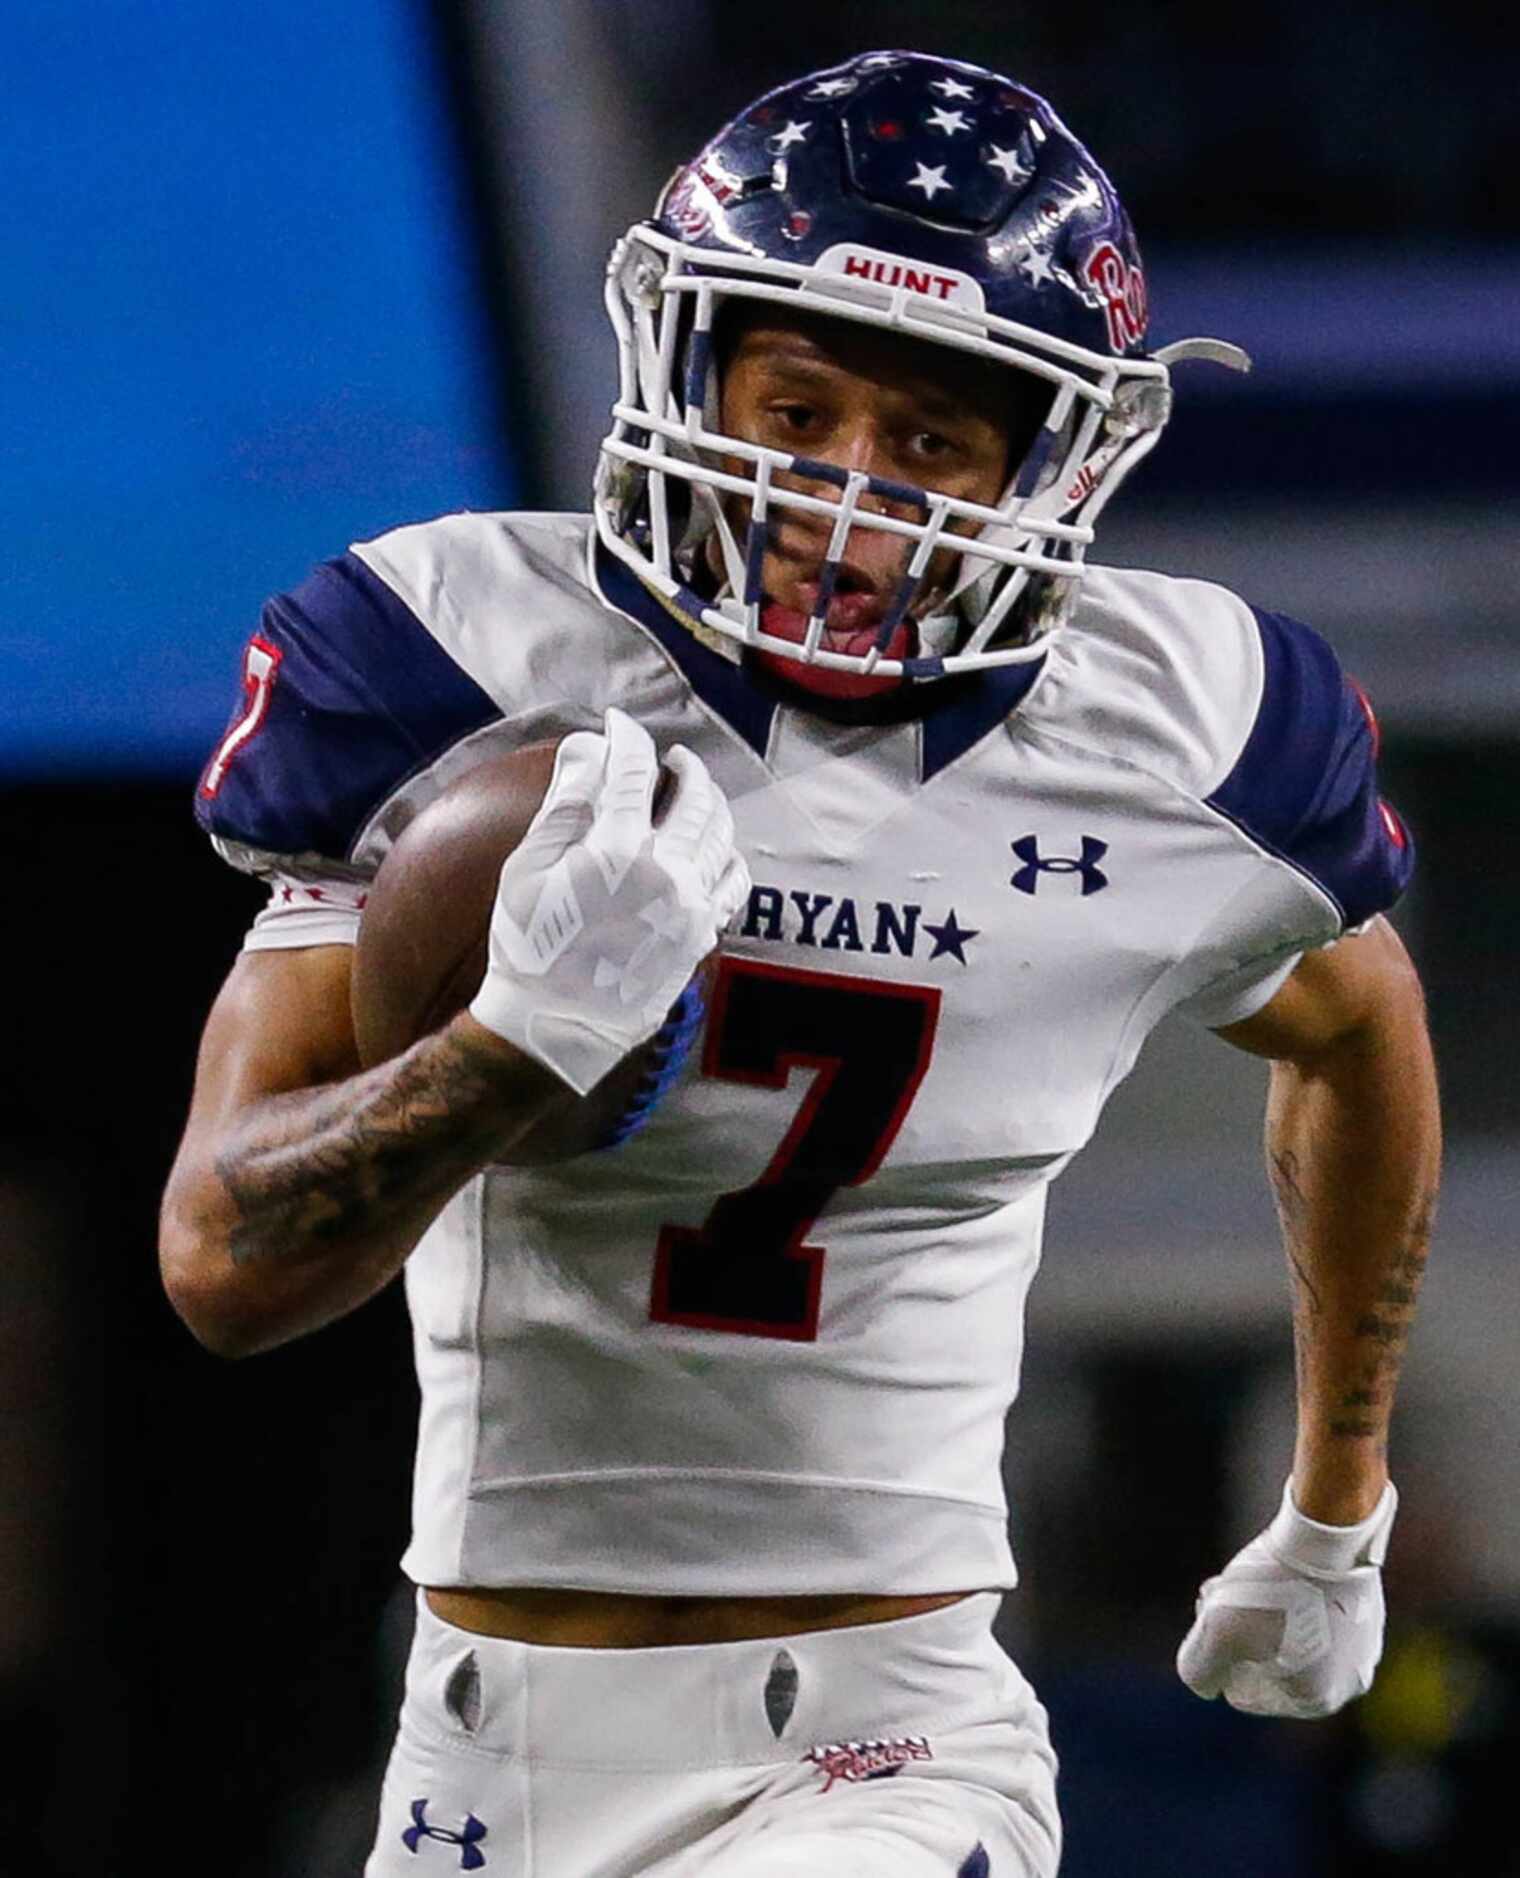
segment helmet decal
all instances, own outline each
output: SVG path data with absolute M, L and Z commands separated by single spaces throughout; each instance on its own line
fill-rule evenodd
M 1143 338 L 1147 323 L 1147 297 L 1143 271 L 1137 259 L 1131 263 L 1111 241 L 1103 241 L 1095 248 L 1085 264 L 1082 275 L 1097 289 L 1108 318 L 1110 342 L 1116 351 L 1135 345 Z

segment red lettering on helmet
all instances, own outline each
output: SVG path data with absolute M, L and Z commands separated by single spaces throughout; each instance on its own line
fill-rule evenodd
M 946 300 L 951 299 L 959 283 L 957 277 L 934 274 L 927 270 L 864 255 L 849 254 L 844 257 L 843 271 L 846 275 L 866 279 L 889 288 L 904 287 L 909 291 Z
M 1084 269 L 1085 276 L 1102 297 L 1107 318 L 1110 343 L 1116 351 L 1124 351 L 1144 337 L 1148 314 L 1146 289 L 1142 270 L 1137 266 L 1131 266 L 1113 243 L 1104 241 L 1090 256 Z

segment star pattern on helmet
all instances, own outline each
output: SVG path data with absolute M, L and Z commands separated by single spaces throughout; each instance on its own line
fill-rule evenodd
M 990 144 L 990 153 L 985 159 L 986 165 L 999 169 L 1010 183 L 1017 181 L 1025 168 L 1016 149 L 1005 149 L 995 144 Z
M 1053 277 L 1053 265 L 1049 251 L 1029 243 L 1018 259 L 1018 265 L 1032 286 L 1040 286 Z
M 955 910 L 951 908 L 944 922 L 936 924 L 925 921 L 925 930 L 934 939 L 934 946 L 930 956 L 931 960 L 947 954 L 953 957 L 964 966 L 968 964 L 964 948 L 973 939 L 979 935 L 980 930 L 959 925 Z
M 799 121 L 790 119 L 782 130 L 774 134 L 771 140 L 778 150 L 785 150 L 793 144 L 805 141 L 806 133 L 811 127 L 811 120 Z
M 804 95 L 810 98 L 830 98 L 847 94 L 855 88 L 856 80 L 846 77 L 821 80 L 807 91 Z
M 970 128 L 969 121 L 963 113 L 942 107 L 937 107 L 926 117 L 926 124 L 950 136 Z
M 956 99 L 971 100 L 974 96 L 973 87 L 947 77 L 931 82 L 929 88 L 939 92 L 947 99 Z
M 945 165 L 929 166 L 915 162 L 915 176 L 911 179 L 906 187 L 920 189 L 924 192 L 926 200 L 931 202 L 939 191 L 950 191 L 953 187 L 945 179 Z

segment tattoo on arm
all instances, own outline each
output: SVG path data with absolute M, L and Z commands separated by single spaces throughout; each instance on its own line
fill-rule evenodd
M 313 1246 L 371 1232 L 401 1214 L 409 1217 L 438 1207 L 488 1160 L 506 1131 L 501 1064 L 446 1031 L 420 1041 L 405 1056 L 348 1081 L 271 1098 L 252 1111 L 215 1163 L 233 1212 L 228 1245 L 235 1264 L 298 1256 Z
M 1407 1236 L 1380 1276 L 1371 1308 L 1361 1313 L 1351 1329 L 1356 1353 L 1351 1374 L 1331 1410 L 1326 1430 L 1336 1440 L 1385 1440 L 1388 1417 L 1428 1252 L 1435 1205 L 1434 1192 L 1424 1195 Z M 1274 1146 L 1269 1155 L 1269 1170 L 1294 1288 L 1293 1337 L 1301 1374 L 1325 1327 L 1325 1302 L 1310 1273 L 1312 1258 L 1311 1208 L 1297 1155 L 1290 1148 Z
M 1322 1301 L 1300 1256 L 1308 1211 L 1307 1201 L 1300 1185 L 1297 1157 L 1290 1149 L 1276 1149 L 1270 1155 L 1270 1173 L 1286 1251 L 1294 1281 L 1294 1323 L 1295 1343 L 1301 1347 L 1308 1334 L 1308 1319 L 1320 1317 L 1323 1311 Z
M 1436 1196 L 1426 1193 L 1406 1240 L 1391 1260 L 1375 1295 L 1375 1306 L 1356 1321 L 1354 1335 L 1363 1355 L 1355 1379 L 1338 1404 L 1341 1413 L 1330 1420 L 1330 1434 L 1349 1439 L 1382 1438 L 1412 1321 L 1417 1295 L 1427 1260 Z

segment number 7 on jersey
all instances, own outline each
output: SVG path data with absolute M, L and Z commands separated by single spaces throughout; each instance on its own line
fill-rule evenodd
M 940 989 L 795 969 L 727 957 L 720 964 L 702 1062 L 702 1075 L 781 1091 L 796 1068 L 816 1070 L 811 1088 L 765 1171 L 749 1186 L 720 1196 L 700 1228 L 666 1225 L 658 1235 L 650 1314 L 658 1322 L 732 1333 L 804 1341 L 816 1339 L 825 1247 L 804 1242 L 822 1210 L 838 1187 L 863 1183 L 880 1166 L 907 1114 L 929 1064 L 940 1004 Z
M 209 762 L 200 783 L 199 792 L 204 798 L 215 798 L 232 757 L 261 728 L 268 710 L 270 697 L 283 655 L 278 648 L 256 634 L 245 647 L 242 680 L 247 700 L 243 710 L 228 729 Z

